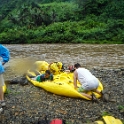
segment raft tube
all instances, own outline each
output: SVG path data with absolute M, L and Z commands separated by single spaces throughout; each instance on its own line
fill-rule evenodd
M 102 118 L 104 119 L 102 120 L 95 121 L 95 124 L 123 124 L 121 120 L 112 116 L 103 116 Z
M 50 81 L 40 82 L 32 80 L 28 75 L 26 76 L 29 81 L 35 86 L 40 87 L 49 92 L 59 95 L 69 97 L 77 98 L 81 98 L 85 99 L 90 100 L 90 99 L 80 94 L 77 90 L 78 89 L 74 89 L 73 80 L 73 73 L 69 73 L 63 72 L 60 74 L 54 75 L 54 77 L 53 81 Z M 99 80 L 99 85 L 98 90 L 101 91 L 103 90 L 103 86 L 101 82 Z M 94 93 L 98 99 L 99 98 L 102 96 L 94 92 Z M 35 76 L 35 73 L 28 71 L 28 74 Z M 88 92 L 86 93 L 91 95 L 92 93 L 93 92 Z M 81 86 L 79 82 L 78 83 L 78 87 L 80 87 Z
M 103 116 L 103 117 L 105 124 L 123 124 L 120 119 L 117 119 L 112 116 Z

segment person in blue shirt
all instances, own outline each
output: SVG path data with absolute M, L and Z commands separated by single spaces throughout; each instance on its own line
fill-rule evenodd
M 35 77 L 31 79 L 35 80 L 39 82 L 43 82 L 48 80 L 51 81 L 53 80 L 53 74 L 49 71 L 51 70 L 46 70 L 44 74 L 38 75 Z
M 4 99 L 3 86 L 5 85 L 4 82 L 3 74 L 5 70 L 4 71 L 4 66 L 6 62 L 8 62 L 10 58 L 10 54 L 8 49 L 4 46 L 0 44 L 0 58 L 2 58 L 0 62 L 0 104 L 1 106 L 5 106 L 6 105 Z M 0 108 L 0 113 L 2 110 L 2 108 Z

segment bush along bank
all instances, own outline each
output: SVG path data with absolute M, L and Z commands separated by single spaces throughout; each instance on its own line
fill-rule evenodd
M 84 21 L 72 22 L 69 21 L 65 22 L 58 22 L 51 24 L 48 26 L 42 26 L 35 28 L 31 29 L 27 29 L 27 27 L 20 28 L 8 29 L 0 34 L 0 43 L 97 43 L 99 44 L 106 43 L 110 44 L 115 43 L 119 44 L 120 43 L 124 44 L 124 24 L 122 20 L 117 20 L 112 22 L 110 19 L 107 23 L 103 22 L 98 22 L 94 20 L 88 20 L 88 19 Z
M 14 0 L 12 1 L 1 1 L 0 8 L 0 43 L 103 43 L 107 43 L 111 44 L 114 43 L 118 44 L 120 43 L 124 43 L 124 5 L 124 1 L 122 0 L 116 1 L 118 0 L 109 1 L 111 0 L 83 0 L 85 1 L 77 0 L 46 0 L 41 1 L 37 0 L 38 1 L 28 0 L 23 1 L 21 0 Z

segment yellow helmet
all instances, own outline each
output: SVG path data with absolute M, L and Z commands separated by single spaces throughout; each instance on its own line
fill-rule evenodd
M 62 67 L 62 63 L 61 62 L 57 62 L 57 66 L 59 67 L 60 70 Z

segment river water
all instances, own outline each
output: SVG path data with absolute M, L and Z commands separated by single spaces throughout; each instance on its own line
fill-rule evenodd
M 24 73 L 23 72 L 30 67 L 33 62 L 39 60 L 46 61 L 49 63 L 56 61 L 60 61 L 64 63 L 66 66 L 71 65 L 78 62 L 79 63 L 84 67 L 89 69 L 94 68 L 100 68 L 104 69 L 109 68 L 124 68 L 124 44 L 116 45 L 118 44 L 110 45 L 100 45 L 80 44 L 35 44 L 25 45 L 27 44 L 21 45 L 12 44 L 10 45 L 4 45 L 10 50 L 11 58 L 8 64 L 6 64 L 6 66 L 10 66 L 12 70 L 12 71 Z

